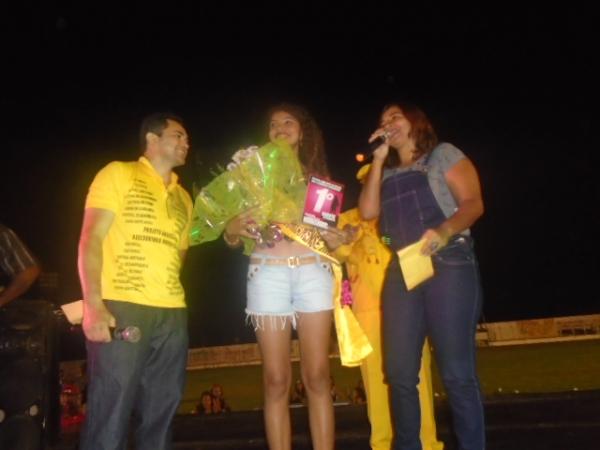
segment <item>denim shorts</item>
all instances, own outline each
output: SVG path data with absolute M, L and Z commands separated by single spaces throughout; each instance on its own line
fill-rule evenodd
M 333 309 L 334 278 L 331 263 L 317 256 L 317 262 L 291 267 L 284 265 L 268 265 L 263 263 L 265 259 L 282 259 L 277 256 L 253 254 L 251 259 L 258 258 L 264 260 L 259 264 L 250 264 L 248 269 L 247 282 L 247 301 L 246 314 L 256 329 L 263 327 L 265 317 L 270 317 L 272 326 L 277 322 L 283 329 L 287 319 L 291 320 L 295 329 L 296 322 L 296 314 L 324 311 Z M 313 252 L 299 257 L 314 256 Z

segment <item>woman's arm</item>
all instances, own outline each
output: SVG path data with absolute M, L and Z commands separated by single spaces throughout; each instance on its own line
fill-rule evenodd
M 476 168 L 470 160 L 465 158 L 461 160 L 451 167 L 445 174 L 445 179 L 452 194 L 458 205 L 455 213 L 436 228 L 427 230 L 423 236 L 426 240 L 421 253 L 428 255 L 440 249 L 447 244 L 448 240 L 454 235 L 466 230 L 474 224 L 478 218 L 482 216 L 484 209 L 479 178 Z
M 371 220 L 377 218 L 380 213 L 380 190 L 382 178 L 382 174 L 384 159 L 380 159 L 375 157 L 374 158 L 359 197 L 358 205 L 361 218 L 365 220 Z
M 373 152 L 373 160 L 371 164 L 360 194 L 358 204 L 361 217 L 365 220 L 371 220 L 377 218 L 380 213 L 380 190 L 382 178 L 382 173 L 385 160 L 390 150 L 387 140 Z M 372 142 L 378 138 L 387 134 L 381 127 L 370 136 L 369 142 Z

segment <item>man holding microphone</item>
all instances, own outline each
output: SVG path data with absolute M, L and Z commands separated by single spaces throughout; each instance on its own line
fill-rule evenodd
M 149 116 L 143 121 L 140 132 L 143 155 L 136 162 L 112 162 L 99 171 L 91 185 L 87 196 L 79 247 L 78 265 L 83 295 L 83 328 L 87 341 L 89 386 L 86 419 L 80 445 L 81 450 L 125 449 L 130 419 L 134 415 L 136 448 L 159 450 L 171 448 L 171 421 L 179 404 L 183 390 L 188 347 L 187 322 L 184 294 L 179 275 L 187 247 L 192 205 L 190 196 L 180 185 L 173 169 L 185 163 L 189 147 L 188 136 L 181 119 L 173 115 L 160 113 Z M 111 328 L 117 327 L 136 326 L 141 334 L 139 341 L 133 344 L 125 339 L 112 339 Z

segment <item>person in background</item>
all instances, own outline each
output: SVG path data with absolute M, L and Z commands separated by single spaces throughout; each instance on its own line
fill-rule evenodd
M 205 391 L 201 393 L 200 400 L 196 407 L 195 413 L 199 415 L 213 415 L 213 397 L 209 391 Z
M 330 393 L 332 400 L 334 403 L 338 401 L 339 401 L 339 396 L 335 383 L 333 376 L 330 376 Z
M 213 384 L 211 388 L 210 393 L 212 397 L 212 407 L 213 413 L 223 413 L 230 412 L 231 410 L 225 399 L 223 395 L 223 390 L 221 385 L 217 384 Z
M 306 400 L 306 392 L 303 384 L 301 379 L 297 379 L 291 394 L 290 403 L 297 404 L 305 404 Z
M 364 384 L 362 378 L 360 378 L 357 383 L 357 385 L 353 389 L 350 397 L 352 404 L 363 404 L 367 403 L 366 393 L 365 391 Z

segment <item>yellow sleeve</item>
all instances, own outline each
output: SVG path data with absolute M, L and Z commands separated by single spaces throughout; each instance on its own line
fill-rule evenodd
M 111 162 L 97 173 L 89 189 L 85 204 L 85 208 L 96 208 L 105 209 L 114 212 L 118 212 L 125 193 L 123 189 L 123 182 L 126 176 L 123 170 L 124 163 L 118 162 Z

